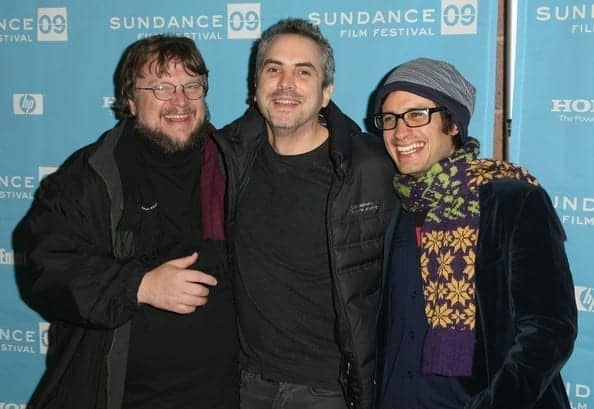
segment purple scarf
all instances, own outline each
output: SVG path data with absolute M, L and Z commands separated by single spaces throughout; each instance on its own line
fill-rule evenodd
M 479 192 L 480 186 L 494 179 L 509 178 L 525 180 L 533 184 L 538 184 L 526 169 L 500 161 L 476 159 L 479 151 L 478 141 L 469 137 L 463 147 L 435 164 L 422 176 L 418 178 L 408 175 L 397 175 L 394 180 L 394 188 L 401 199 L 404 209 L 414 212 L 425 212 L 426 216 L 423 226 L 422 247 L 420 262 L 425 302 L 425 313 L 429 327 L 424 343 L 422 365 L 422 373 L 448 376 L 470 376 L 472 372 L 472 359 L 474 351 L 476 311 L 475 288 L 475 261 L 480 219 Z

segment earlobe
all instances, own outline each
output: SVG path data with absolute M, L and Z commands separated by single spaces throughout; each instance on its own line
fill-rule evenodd
M 253 92 L 252 99 L 253 103 L 256 104 L 257 102 L 256 92 L 257 88 L 257 83 L 255 82 L 251 85 L 253 86 L 252 91 Z
M 459 128 L 456 124 L 452 122 L 450 129 L 448 133 L 450 136 L 454 136 L 459 134 Z
M 326 107 L 330 101 L 331 98 L 333 93 L 334 88 L 334 84 L 330 84 L 325 87 L 324 87 L 322 92 L 323 96 L 322 107 Z
M 136 116 L 136 106 L 134 101 L 130 99 L 128 101 L 129 107 L 130 113 L 131 111 L 132 116 Z

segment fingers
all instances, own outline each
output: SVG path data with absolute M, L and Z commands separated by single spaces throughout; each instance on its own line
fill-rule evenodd
M 201 284 L 192 282 L 180 288 L 181 291 L 180 296 L 191 297 L 196 297 L 194 298 L 202 297 L 207 298 L 210 292 L 209 287 Z
M 209 287 L 217 285 L 216 277 L 201 271 L 188 269 L 199 258 L 196 252 L 188 256 L 171 260 L 162 264 L 154 269 L 147 272 L 141 281 L 137 294 L 138 302 L 148 304 L 157 308 L 182 314 L 190 313 L 207 303 L 210 291 Z
M 197 309 L 207 304 L 208 300 L 208 296 L 195 296 L 187 294 L 183 294 L 177 298 L 177 303 L 168 306 L 167 310 L 181 314 L 188 314 L 193 312 Z M 206 293 L 208 293 L 208 289 L 205 289 Z
M 185 314 L 194 312 L 198 308 L 207 304 L 210 291 L 209 287 L 195 282 L 190 282 L 182 288 L 183 293 L 176 297 L 177 304 L 170 306 L 171 310 L 181 314 Z M 204 274 L 202 275 L 212 278 L 214 277 Z
M 198 260 L 198 254 L 199 253 L 195 252 L 191 254 L 192 255 L 171 260 L 165 263 L 167 264 L 178 268 L 185 269 L 192 265 L 193 264 Z
M 212 286 L 217 285 L 217 281 L 215 277 L 209 274 L 196 270 L 187 270 L 187 272 L 185 275 L 185 279 L 190 282 L 193 282 Z M 193 264 L 198 260 L 198 253 L 194 252 L 189 256 L 171 260 L 164 264 L 180 269 L 186 269 Z
M 215 277 L 209 274 L 196 270 L 187 270 L 187 274 L 184 275 L 185 280 L 191 283 L 196 283 L 211 286 L 217 285 L 217 281 Z

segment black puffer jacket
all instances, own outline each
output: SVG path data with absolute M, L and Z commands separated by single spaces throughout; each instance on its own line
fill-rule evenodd
M 334 169 L 326 212 L 326 225 L 329 260 L 333 282 L 333 297 L 337 317 L 336 330 L 338 342 L 343 356 L 340 377 L 349 406 L 353 408 L 366 409 L 371 407 L 373 397 L 375 349 L 375 328 L 379 283 L 382 266 L 382 255 L 384 231 L 397 200 L 392 188 L 392 181 L 395 169 L 380 139 L 370 135 L 363 134 L 357 125 L 331 102 L 321 113 L 329 129 L 330 159 Z M 227 188 L 227 234 L 233 266 L 237 267 L 233 246 L 234 228 L 236 220 L 236 207 L 258 149 L 267 139 L 264 119 L 255 108 L 250 108 L 244 115 L 223 129 L 215 138 L 220 147 L 226 162 L 228 183 Z

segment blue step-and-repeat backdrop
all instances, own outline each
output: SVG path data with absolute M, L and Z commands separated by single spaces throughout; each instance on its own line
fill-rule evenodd
M 564 0 L 530 0 L 520 2 L 518 20 L 517 47 L 512 127 L 511 159 L 528 167 L 540 180 L 548 191 L 568 236 L 567 249 L 574 277 L 579 318 L 579 334 L 574 353 L 563 372 L 573 409 L 594 409 L 593 391 L 594 387 L 594 274 L 592 259 L 594 240 L 594 1 Z
M 497 0 L 299 0 L 224 1 L 220 0 L 178 0 L 166 2 L 155 0 L 104 1 L 58 0 L 23 0 L 0 2 L 0 236 L 0 409 L 23 409 L 44 370 L 48 324 L 22 302 L 15 280 L 15 270 L 28 256 L 12 249 L 12 236 L 15 226 L 29 207 L 40 179 L 57 168 L 72 151 L 92 141 L 116 123 L 110 108 L 113 98 L 113 72 L 124 48 L 137 39 L 156 33 L 174 33 L 195 39 L 210 69 L 208 102 L 213 123 L 220 128 L 244 112 L 248 92 L 248 66 L 252 45 L 266 27 L 287 16 L 303 17 L 318 25 L 334 47 L 337 66 L 334 101 L 364 128 L 372 91 L 392 67 L 413 58 L 427 56 L 450 61 L 478 87 L 477 103 L 469 132 L 481 141 L 483 157 L 492 156 L 494 119 Z M 594 201 L 587 155 L 594 149 L 589 131 L 593 125 L 594 98 L 592 68 L 594 29 L 594 6 L 593 2 L 542 1 L 530 0 L 520 20 L 525 58 L 521 59 L 515 105 L 514 160 L 529 166 L 551 192 L 569 235 L 569 247 L 580 303 L 581 334 L 576 352 L 564 372 L 574 408 L 587 409 L 590 397 L 589 367 L 594 361 L 592 280 L 587 271 L 588 238 L 592 236 Z M 573 4 L 587 8 L 584 17 L 574 15 Z M 569 17 L 565 17 L 565 7 L 570 7 Z M 551 6 L 552 2 L 572 6 Z

